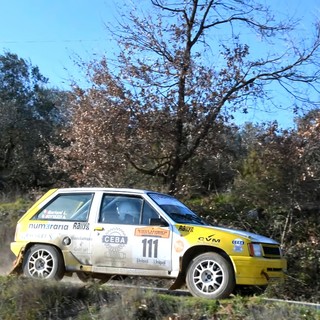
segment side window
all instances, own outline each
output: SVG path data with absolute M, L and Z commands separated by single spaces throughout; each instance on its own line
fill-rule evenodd
M 143 209 L 142 224 L 145 225 L 150 225 L 150 223 L 151 219 L 158 219 L 159 217 L 158 213 L 146 202 L 145 201 Z
M 58 220 L 81 221 L 87 221 L 90 208 L 93 197 L 93 194 L 61 194 L 48 204 L 39 212 L 33 217 L 33 220 L 39 219 L 44 220 Z
M 140 198 L 111 195 L 105 194 L 103 198 L 100 210 L 99 222 L 103 223 L 118 224 L 131 224 L 133 225 L 140 224 L 140 219 L 141 211 L 143 200 Z
M 100 223 L 118 223 L 118 216 L 116 204 L 116 200 L 114 200 L 118 197 L 111 195 L 104 195 L 102 201 L 100 209 L 99 220 Z

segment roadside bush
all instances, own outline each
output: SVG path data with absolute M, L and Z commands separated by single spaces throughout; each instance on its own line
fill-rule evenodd
M 7 320 L 23 319 L 28 320 L 62 320 L 66 319 L 85 320 L 101 319 L 112 320 L 196 320 L 243 320 L 286 319 L 296 320 L 300 319 L 313 320 L 320 320 L 320 313 L 313 309 L 281 303 L 269 302 L 260 298 L 236 296 L 226 300 L 210 300 L 197 298 L 185 295 L 158 293 L 152 290 L 145 290 L 139 287 L 133 288 L 109 285 L 81 284 L 65 280 L 61 282 L 33 280 L 25 278 L 12 277 L 0 277 L 0 320 Z
M 84 287 L 73 285 L 71 286 L 67 283 L 60 283 L 48 281 L 39 281 L 23 278 L 18 278 L 12 277 L 0 277 L 1 295 L 0 302 L 0 319 L 4 320 L 19 319 L 31 320 L 40 319 L 63 319 L 76 315 L 84 308 L 83 301 L 90 294 Z
M 21 197 L 19 197 L 14 201 L 8 201 L 8 199 L 4 199 L 0 200 L 0 239 L 1 243 L 0 250 L 0 272 L 5 273 L 9 271 L 13 262 L 15 258 L 10 249 L 10 242 L 13 242 L 16 224 L 18 220 L 27 209 L 31 206 L 32 202 Z

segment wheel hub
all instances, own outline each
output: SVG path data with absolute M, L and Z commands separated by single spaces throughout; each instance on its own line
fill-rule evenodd
M 207 283 L 212 281 L 213 279 L 213 273 L 208 270 L 207 269 L 204 273 L 203 271 L 201 278 L 204 283 Z
M 35 269 L 39 271 L 39 270 L 43 270 L 45 267 L 45 261 L 42 259 L 37 259 L 37 261 L 35 263 Z
M 206 294 L 210 294 L 210 293 L 214 292 L 220 288 L 224 277 L 223 272 L 220 266 L 214 261 L 209 260 L 205 260 L 200 263 L 195 269 L 194 274 L 194 280 L 196 287 L 197 285 L 198 290 Z

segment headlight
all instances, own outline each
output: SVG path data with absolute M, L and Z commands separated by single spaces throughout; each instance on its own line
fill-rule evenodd
M 250 256 L 261 257 L 263 256 L 262 252 L 261 245 L 256 243 L 249 243 L 248 246 Z

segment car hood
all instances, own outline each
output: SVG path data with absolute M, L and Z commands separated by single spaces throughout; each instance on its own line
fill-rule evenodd
M 279 244 L 278 242 L 270 238 L 264 236 L 249 232 L 245 231 L 227 228 L 221 227 L 211 227 L 214 229 L 230 233 L 231 234 L 237 235 L 248 238 L 253 242 L 256 242 L 270 244 Z

